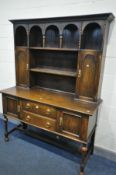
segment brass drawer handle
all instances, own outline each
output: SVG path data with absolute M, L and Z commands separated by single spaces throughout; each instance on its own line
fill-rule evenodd
M 30 104 L 28 102 L 26 105 L 27 110 L 28 109 L 30 108 Z
M 51 127 L 51 123 L 50 122 L 46 122 L 46 128 L 50 128 Z
M 30 121 L 31 118 L 28 114 L 26 117 L 26 121 Z

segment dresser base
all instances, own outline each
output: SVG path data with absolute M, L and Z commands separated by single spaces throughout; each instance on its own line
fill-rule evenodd
M 64 138 L 61 136 L 56 135 L 56 137 L 54 139 L 49 137 L 49 136 L 46 137 L 43 133 L 39 133 L 28 129 L 28 124 L 24 123 L 25 122 L 20 122 L 20 124 L 19 124 L 12 129 L 10 130 L 8 130 L 8 126 L 9 120 L 8 122 L 8 117 L 4 115 L 4 139 L 7 143 L 9 140 L 9 135 L 13 132 L 17 130 L 21 131 L 22 132 L 27 135 L 31 136 L 32 138 L 36 138 L 40 140 L 53 145 L 70 152 L 75 155 L 80 155 L 80 175 L 85 175 L 84 171 L 87 163 L 87 161 L 90 155 L 93 154 L 94 148 L 94 142 L 95 130 L 92 135 L 89 143 L 81 143 L 75 142 L 77 143 L 77 147 L 72 149 L 72 146 L 67 144 L 65 141 L 66 138 Z

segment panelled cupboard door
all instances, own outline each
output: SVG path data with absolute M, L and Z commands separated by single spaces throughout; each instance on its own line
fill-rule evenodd
M 12 96 L 7 95 L 9 96 L 7 96 L 3 95 L 3 102 L 4 106 L 3 107 L 3 113 L 9 116 L 13 117 L 18 118 L 18 113 L 19 115 L 18 111 L 18 107 L 19 107 L 18 103 L 18 99 Z
M 80 51 L 78 57 L 78 75 L 77 79 L 76 88 L 77 93 L 81 99 L 82 98 L 91 99 L 91 100 L 96 101 L 98 89 L 100 73 L 101 55 L 102 54 L 98 51 L 88 50 L 84 50 L 86 51 Z
M 61 133 L 65 135 L 69 135 L 71 138 L 71 136 L 74 137 L 78 137 L 76 138 L 80 137 L 81 122 L 82 120 L 81 121 L 81 116 L 73 114 L 73 113 L 66 112 L 64 111 L 59 119 L 59 124 Z
M 25 48 L 16 48 L 16 80 L 17 86 L 21 86 L 26 87 L 28 86 L 28 50 Z

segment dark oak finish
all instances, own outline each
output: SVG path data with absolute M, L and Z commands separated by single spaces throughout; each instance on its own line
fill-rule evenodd
M 73 95 L 66 93 L 56 92 L 48 90 L 35 87 L 35 88 L 28 89 L 20 87 L 14 87 L 4 90 L 0 91 L 4 94 L 8 95 L 10 94 L 11 96 L 18 97 L 22 99 L 26 99 L 33 102 L 33 101 L 52 106 L 69 110 L 76 112 L 78 112 L 82 114 L 90 115 L 90 116 L 94 115 L 97 110 L 98 107 L 101 102 L 101 100 L 100 100 L 96 102 L 83 101 L 78 99 L 75 99 Z
M 3 108 L 3 113 L 8 114 L 6 115 L 10 115 L 14 117 L 18 117 L 18 99 L 12 96 L 9 96 L 5 97 L 4 95 L 3 100 L 3 104 L 5 108 Z
M 30 112 L 33 113 L 42 115 L 55 119 L 57 118 L 57 109 L 48 105 L 46 105 L 39 103 L 28 101 L 23 101 L 25 100 L 21 101 L 22 103 L 22 109 Z
M 65 141 L 75 141 L 78 145 L 78 150 L 82 156 L 80 167 L 80 175 L 84 175 L 84 169 L 89 155 L 93 153 L 94 147 L 94 140 L 97 121 L 97 115 L 99 106 L 102 101 L 100 98 L 100 94 L 102 81 L 106 50 L 108 33 L 109 26 L 114 17 L 112 13 L 107 13 L 101 14 L 79 16 L 52 18 L 21 20 L 11 20 L 14 26 L 15 55 L 16 71 L 16 87 L 14 87 L 1 91 L 3 99 L 3 108 L 5 132 L 5 141 L 8 141 L 8 135 L 17 129 L 23 130 L 26 134 L 28 131 L 28 124 L 38 128 L 46 135 L 42 136 L 38 133 L 39 138 L 54 144 L 59 145 L 63 140 L 63 146 L 66 146 Z M 8 132 L 8 119 L 10 118 L 15 119 L 22 123 Z M 55 139 L 48 137 L 48 133 L 54 137 Z
M 56 124 L 56 120 L 51 119 L 44 116 L 44 117 L 40 115 L 34 114 L 26 111 L 22 111 L 20 115 L 20 119 L 29 124 L 33 124 L 31 125 L 36 126 L 40 128 L 46 129 L 50 131 L 57 131 L 56 126 L 57 122 Z
M 17 80 L 16 82 L 17 86 L 22 86 L 27 87 L 28 85 L 28 57 L 27 59 L 28 55 L 28 52 L 26 48 L 16 48 L 16 80 Z
M 49 67 L 38 67 L 36 68 L 31 68 L 30 71 L 35 72 L 37 72 L 49 74 L 59 75 L 63 76 L 76 77 L 76 72 L 74 71 L 69 70 L 71 69 L 60 69 L 60 70 L 57 68 L 53 69 L 55 68 Z
M 101 60 L 101 52 L 85 50 L 86 51 L 81 51 L 79 52 L 78 61 L 78 73 L 77 84 L 77 88 L 75 88 L 79 91 L 77 92 L 80 97 L 87 97 L 93 99 L 95 102 L 97 98 L 98 87 L 99 83 L 100 70 Z

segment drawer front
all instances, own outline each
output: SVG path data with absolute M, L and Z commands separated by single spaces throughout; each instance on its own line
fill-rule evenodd
M 54 108 L 50 106 L 46 105 L 45 105 L 38 103 L 27 101 L 22 101 L 22 106 L 23 110 L 24 110 L 38 114 L 42 115 L 52 118 L 54 118 L 54 120 L 57 116 L 57 110 Z
M 62 112 L 62 115 L 59 120 L 60 125 L 61 129 L 61 132 L 64 134 L 72 136 L 80 137 L 81 123 L 82 123 L 81 116 L 66 112 Z
M 20 117 L 20 119 L 24 121 L 29 124 L 31 124 L 38 127 L 52 131 L 56 131 L 56 120 L 55 119 L 51 119 L 47 117 L 45 117 L 35 114 L 29 113 L 31 112 L 22 111 Z

